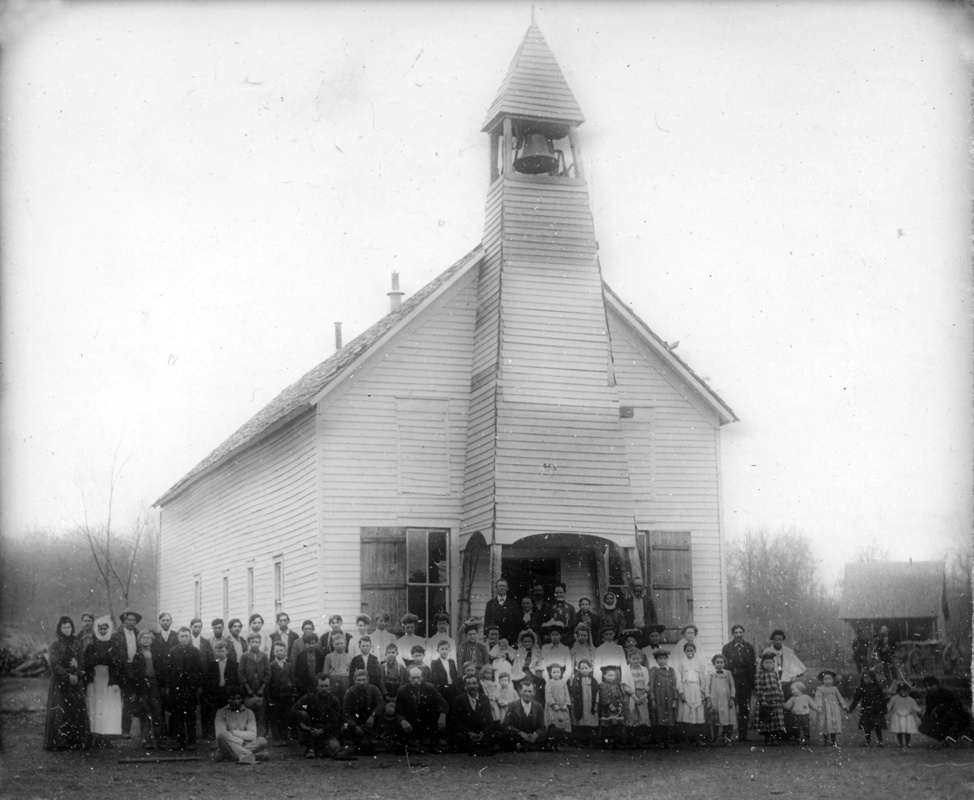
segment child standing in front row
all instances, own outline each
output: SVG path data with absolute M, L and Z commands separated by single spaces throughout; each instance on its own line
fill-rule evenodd
M 628 702 L 627 726 L 638 744 L 645 747 L 648 743 L 650 729 L 649 700 L 648 692 L 649 684 L 649 671 L 643 664 L 643 654 L 641 650 L 636 649 L 629 652 L 629 666 L 632 680 L 633 693 Z
M 822 685 L 816 689 L 813 705 L 819 715 L 823 745 L 837 747 L 836 737 L 842 731 L 841 710 L 848 709 L 848 704 L 835 684 L 836 674 L 833 670 L 825 670 L 819 673 L 818 678 Z
M 736 689 L 733 677 L 729 671 L 725 670 L 725 660 L 723 654 L 716 654 L 711 660 L 716 671 L 710 676 L 707 696 L 710 701 L 710 711 L 713 717 L 715 726 L 715 737 L 718 744 L 731 744 L 731 737 L 736 717 Z
M 858 705 L 860 709 L 859 729 L 865 733 L 865 746 L 869 746 L 871 742 L 871 735 L 874 730 L 876 735 L 878 747 L 884 747 L 883 730 L 886 726 L 886 699 L 875 672 L 871 669 L 863 672 L 860 684 L 854 694 L 852 702 L 847 713 L 851 714 Z
M 599 724 L 599 684 L 593 675 L 593 664 L 588 658 L 582 658 L 575 664 L 575 671 L 569 685 L 573 723 L 576 743 L 583 746 L 591 745 L 597 736 Z
M 550 737 L 556 741 L 566 738 L 571 732 L 571 699 L 567 682 L 563 675 L 563 669 L 561 663 L 555 663 L 548 666 L 547 670 L 549 677 L 546 683 L 545 702 L 545 724 Z
M 652 729 L 658 745 L 669 750 L 675 725 L 678 700 L 677 681 L 674 669 L 668 665 L 669 655 L 667 650 L 658 649 L 654 653 L 654 658 L 657 663 L 656 668 L 650 671 L 649 685 L 648 689 Z
M 500 720 L 504 720 L 507 714 L 508 708 L 519 700 L 519 696 L 513 685 L 510 671 L 501 671 L 498 676 L 497 704 L 500 715 Z
M 920 710 L 915 700 L 909 695 L 910 687 L 904 680 L 897 685 L 897 693 L 889 700 L 887 707 L 891 714 L 891 721 L 890 728 L 891 732 L 896 733 L 898 743 L 901 749 L 905 747 L 910 747 L 912 734 L 919 732 L 918 725 Z
M 810 741 L 810 709 L 813 704 L 812 698 L 804 692 L 805 688 L 803 683 L 799 681 L 794 681 L 790 689 L 791 696 L 785 703 L 783 708 L 794 715 L 798 730 L 798 736 L 797 745 L 806 746 Z
M 777 739 L 784 735 L 785 731 L 782 687 L 776 668 L 774 655 L 764 654 L 761 659 L 760 668 L 757 674 L 755 690 L 758 706 L 758 731 L 763 734 L 766 746 L 773 746 L 777 744 Z

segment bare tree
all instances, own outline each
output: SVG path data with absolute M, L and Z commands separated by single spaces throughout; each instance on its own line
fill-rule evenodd
M 133 590 L 133 580 L 136 576 L 140 553 L 147 538 L 151 537 L 152 522 L 150 512 L 145 508 L 141 508 L 129 530 L 118 530 L 113 519 L 116 492 L 119 480 L 128 458 L 119 463 L 119 456 L 117 448 L 112 460 L 108 481 L 104 522 L 94 522 L 89 511 L 90 500 L 86 491 L 81 489 L 84 513 L 83 522 L 78 525 L 79 532 L 86 543 L 106 596 L 111 617 L 115 620 L 114 600 L 121 599 L 124 608 L 129 606 Z

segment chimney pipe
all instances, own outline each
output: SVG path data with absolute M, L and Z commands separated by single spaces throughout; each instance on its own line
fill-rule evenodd
M 387 294 L 390 299 L 390 311 L 393 311 L 400 306 L 402 297 L 404 293 L 399 289 L 399 276 L 398 272 L 394 271 L 392 273 L 392 290 Z
M 342 349 L 342 322 L 335 322 L 335 346 L 336 352 Z

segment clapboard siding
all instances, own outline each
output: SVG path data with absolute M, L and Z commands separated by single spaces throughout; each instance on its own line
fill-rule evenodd
M 178 624 L 186 624 L 193 615 L 193 580 L 198 573 L 202 583 L 202 616 L 206 621 L 223 614 L 222 577 L 228 576 L 230 614 L 244 619 L 247 615 L 247 568 L 254 568 L 254 609 L 272 622 L 274 610 L 272 576 L 274 556 L 281 556 L 284 572 L 284 601 L 291 616 L 311 615 L 317 606 L 314 588 L 317 567 L 314 417 L 310 412 L 207 475 L 165 504 L 159 549 L 160 607 L 170 612 Z
M 478 281 L 473 272 L 400 333 L 395 342 L 371 355 L 353 379 L 347 381 L 318 410 L 317 431 L 321 455 L 320 464 L 322 572 L 321 613 L 341 613 L 346 619 L 360 612 L 361 528 L 369 526 L 458 527 L 463 488 Z M 442 481 L 423 480 L 413 471 L 406 472 L 401 459 L 443 465 Z
M 715 413 L 672 370 L 668 368 L 633 329 L 610 310 L 609 319 L 615 376 L 621 405 L 633 407 L 633 416 L 623 423 L 627 449 L 637 525 L 640 530 L 688 531 L 691 535 L 694 617 L 705 647 L 711 652 L 721 644 L 726 623 L 723 601 L 718 449 L 719 423 Z

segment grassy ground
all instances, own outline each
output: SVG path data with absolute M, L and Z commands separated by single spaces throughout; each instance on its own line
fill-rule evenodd
M 604 752 L 566 748 L 554 753 L 502 754 L 484 759 L 453 755 L 407 758 L 388 755 L 353 762 L 305 761 L 299 748 L 272 750 L 272 762 L 248 766 L 211 762 L 207 749 L 198 750 L 199 762 L 121 764 L 118 760 L 142 755 L 127 740 L 103 751 L 50 753 L 42 749 L 46 682 L 36 680 L 0 681 L 0 709 L 14 709 L 0 714 L 4 747 L 0 797 L 82 799 L 183 797 L 286 798 L 317 797 L 335 792 L 368 800 L 408 797 L 436 800 L 454 800 L 458 797 L 561 800 L 621 800 L 662 797 L 668 800 L 782 798 L 929 800 L 974 798 L 974 749 L 932 750 L 927 739 L 918 735 L 911 750 L 863 748 L 851 720 L 841 748 L 783 746 L 769 749 L 740 745 L 727 748 Z

